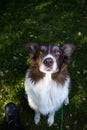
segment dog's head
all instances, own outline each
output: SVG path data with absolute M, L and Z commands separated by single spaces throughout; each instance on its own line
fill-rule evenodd
M 67 44 L 58 46 L 56 45 L 40 45 L 42 46 L 35 44 L 26 44 L 25 47 L 28 52 L 29 52 L 30 58 L 30 63 L 32 67 L 37 67 L 39 71 L 43 72 L 44 73 L 55 73 L 63 69 L 68 62 L 71 56 L 74 51 L 74 47 L 75 48 L 73 44 Z

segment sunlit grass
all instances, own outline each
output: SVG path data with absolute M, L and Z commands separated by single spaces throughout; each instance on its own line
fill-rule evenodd
M 41 4 L 37 5 L 35 9 L 37 10 L 41 10 L 45 7 L 53 3 L 52 2 L 51 0 L 47 2 L 42 2 Z

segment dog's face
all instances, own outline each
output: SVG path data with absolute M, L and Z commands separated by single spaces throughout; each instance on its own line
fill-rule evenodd
M 58 46 L 54 46 L 50 45 L 48 46 L 41 46 L 40 49 L 40 57 L 39 55 L 40 59 L 40 64 L 39 68 L 41 72 L 48 73 L 54 73 L 58 71 L 59 70 L 59 66 L 58 63 L 60 62 L 58 62 L 60 59 L 61 51 Z
M 61 70 L 68 61 L 70 57 L 74 50 L 74 45 L 72 44 L 66 44 L 61 46 L 53 45 L 43 45 L 41 46 L 33 44 L 26 44 L 25 47 L 29 53 L 30 55 L 31 60 L 30 58 L 30 60 L 31 66 L 36 67 L 40 70 L 39 71 L 43 72 L 44 73 L 55 73 Z

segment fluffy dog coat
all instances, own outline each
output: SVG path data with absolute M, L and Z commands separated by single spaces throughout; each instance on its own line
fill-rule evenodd
M 68 44 L 60 46 L 52 45 L 41 46 L 33 44 L 27 44 L 25 47 L 28 52 L 29 52 L 30 56 L 30 67 L 27 72 L 26 74 L 25 81 L 25 91 L 27 95 L 29 105 L 35 112 L 34 120 L 36 124 L 38 124 L 40 120 L 40 114 L 47 115 L 48 115 L 48 123 L 50 127 L 54 122 L 54 117 L 55 113 L 63 104 L 63 102 L 66 106 L 69 102 L 68 95 L 69 93 L 70 79 L 66 66 L 70 58 L 70 57 L 74 50 L 74 45 L 72 44 Z

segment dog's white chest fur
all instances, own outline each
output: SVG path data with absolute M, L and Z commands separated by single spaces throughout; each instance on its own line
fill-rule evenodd
M 29 104 L 31 108 L 32 108 L 36 111 L 38 111 L 43 114 L 45 115 L 53 111 L 57 111 L 61 106 L 64 102 L 67 102 L 69 90 L 69 85 L 70 79 L 68 76 L 65 83 L 62 87 L 62 85 L 57 83 L 53 80 L 51 78 L 51 74 L 46 74 L 45 77 L 35 84 L 33 83 L 29 77 L 29 69 L 26 75 L 25 82 L 25 91 L 27 95 Z

